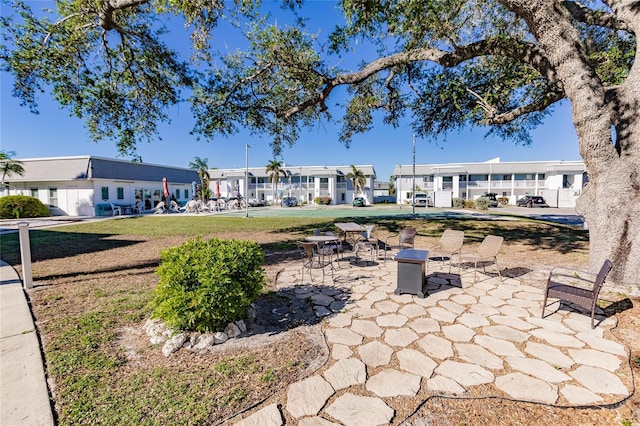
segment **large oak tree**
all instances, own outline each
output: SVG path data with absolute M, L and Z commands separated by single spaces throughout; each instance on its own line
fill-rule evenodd
M 558 101 L 569 100 L 589 181 L 576 207 L 589 223 L 591 266 L 596 270 L 607 257 L 614 262 L 613 280 L 620 284 L 637 284 L 640 265 L 640 66 L 635 61 L 640 20 L 640 1 L 624 0 L 586 2 L 543 0 L 439 0 L 409 1 L 387 0 L 342 0 L 339 4 L 346 19 L 322 45 L 315 35 L 305 32 L 303 19 L 295 26 L 270 25 L 258 18 L 259 4 L 248 0 L 230 2 L 191 0 L 59 0 L 52 15 L 34 14 L 24 3 L 14 2 L 15 15 L 3 17 L 2 67 L 16 76 L 14 94 L 35 110 L 38 91 L 48 90 L 75 115 L 84 119 L 93 138 L 114 138 L 123 153 L 134 154 L 137 141 L 157 137 L 157 124 L 167 119 L 168 108 L 181 100 L 181 90 L 186 89 L 197 122 L 193 131 L 207 138 L 234 133 L 240 128 L 271 137 L 274 153 L 298 140 L 301 129 L 339 114 L 342 127 L 340 138 L 348 146 L 353 134 L 370 130 L 378 113 L 387 125 L 397 125 L 402 118 L 411 118 L 415 133 L 424 138 L 437 138 L 466 126 L 485 126 L 491 133 L 519 143 L 531 143 L 529 131 L 542 122 Z M 219 18 L 249 17 L 254 24 L 247 32 L 251 45 L 247 51 L 226 55 L 216 67 L 211 60 L 217 56 L 208 43 Z M 163 43 L 161 17 L 180 13 L 191 33 L 195 57 L 182 58 Z M 357 58 L 362 40 L 379 47 L 377 58 L 352 70 L 330 65 L 337 56 Z M 338 108 L 328 102 L 337 87 L 346 87 L 346 98 Z M 284 4 L 294 10 L 301 0 L 287 0 Z

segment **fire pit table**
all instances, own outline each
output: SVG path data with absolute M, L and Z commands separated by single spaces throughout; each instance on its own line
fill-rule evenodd
M 426 273 L 426 263 L 429 251 L 425 250 L 403 249 L 393 259 L 398 262 L 397 277 L 397 287 L 393 294 L 399 295 L 403 293 L 408 293 L 416 295 L 421 298 L 425 297 L 423 290 L 424 281 Z

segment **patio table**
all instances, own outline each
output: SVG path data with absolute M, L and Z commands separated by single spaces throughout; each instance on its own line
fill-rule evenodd
M 337 245 L 341 245 L 339 236 L 331 235 L 314 235 L 305 237 L 305 241 L 310 242 L 314 242 L 320 245 L 323 249 L 325 244 L 329 244 L 336 243 L 336 263 L 338 260 L 338 254 L 340 250 Z M 331 261 L 331 255 L 330 258 Z
M 348 222 L 346 223 L 334 223 L 334 227 L 335 226 L 343 233 L 344 237 L 344 241 L 347 242 L 348 234 L 353 233 L 360 234 L 358 233 L 366 232 L 365 226 L 358 224 L 354 222 Z M 355 238 L 351 239 L 355 242 Z

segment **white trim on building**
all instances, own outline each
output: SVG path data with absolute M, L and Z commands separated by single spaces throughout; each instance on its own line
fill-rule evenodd
M 286 177 L 281 175 L 276 188 L 269 180 L 269 175 L 266 171 L 266 167 L 257 167 L 226 169 L 209 169 L 211 194 L 215 194 L 217 184 L 221 197 L 233 196 L 238 190 L 244 197 L 245 177 L 248 170 L 249 181 L 247 198 L 276 203 L 284 197 L 295 197 L 305 203 L 314 204 L 316 199 L 320 197 L 329 198 L 332 205 L 341 204 L 350 204 L 356 196 L 363 196 L 371 203 L 373 199 L 375 175 L 374 167 L 370 165 L 357 165 L 356 168 L 362 171 L 366 178 L 366 184 L 361 194 L 355 194 L 352 182 L 345 177 L 352 171 L 351 166 L 300 166 L 283 164 L 281 169 L 286 173 Z
M 499 157 L 486 162 L 476 163 L 416 164 L 415 186 L 432 195 L 436 207 L 452 207 L 453 198 L 475 199 L 486 193 L 496 193 L 498 197 L 507 197 L 510 204 L 515 204 L 516 200 L 527 194 L 543 196 L 551 207 L 575 207 L 575 203 L 588 179 L 584 162 L 578 161 L 500 162 Z M 411 190 L 414 178 L 411 165 L 399 165 L 394 167 L 394 175 L 396 179 L 397 201 L 400 205 L 409 203 L 411 198 Z

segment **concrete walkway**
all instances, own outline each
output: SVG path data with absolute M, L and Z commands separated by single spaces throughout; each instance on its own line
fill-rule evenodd
M 412 295 L 394 295 L 397 265 L 388 260 L 369 266 L 354 267 L 341 262 L 342 267 L 320 284 L 321 274 L 316 270 L 315 283 L 301 280 L 300 264 L 292 264 L 279 275 L 278 286 L 313 302 L 317 316 L 326 318 L 323 329 L 330 351 L 329 362 L 311 376 L 289 386 L 286 394 L 271 398 L 236 424 L 241 425 L 282 425 L 287 420 L 303 425 L 375 425 L 401 421 L 395 416 L 401 406 L 422 401 L 433 395 L 472 397 L 482 395 L 561 406 L 592 406 L 617 403 L 631 394 L 633 387 L 627 349 L 605 332 L 616 324 L 614 318 L 602 318 L 595 330 L 590 329 L 590 316 L 551 307 L 546 318 L 540 319 L 543 291 L 513 279 L 500 279 L 478 273 L 478 282 L 473 283 L 473 271 L 463 271 L 462 277 L 440 271 L 429 273 L 427 287 L 428 296 L 422 299 Z M 432 271 L 439 264 L 428 262 Z
M 38 339 L 21 281 L 15 270 L 4 262 L 0 260 L 0 425 L 26 425 L 33 426 L 54 424 Z

